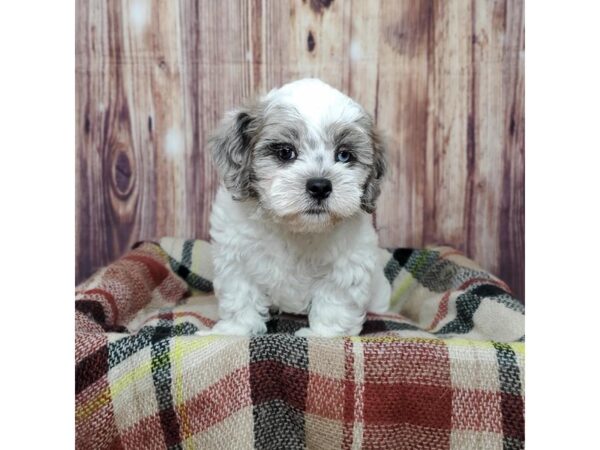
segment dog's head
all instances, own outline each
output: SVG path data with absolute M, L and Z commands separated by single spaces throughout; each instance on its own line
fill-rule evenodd
M 259 208 L 273 220 L 286 225 L 293 231 L 306 232 L 322 231 L 362 210 L 372 213 L 380 190 L 380 184 L 386 169 L 384 146 L 371 117 L 361 106 L 337 90 L 316 79 L 305 79 L 290 83 L 272 91 L 252 105 L 230 112 L 208 144 L 226 187 L 236 200 L 256 199 Z

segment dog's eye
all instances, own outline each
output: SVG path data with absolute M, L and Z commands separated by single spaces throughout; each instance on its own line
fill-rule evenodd
M 343 147 L 341 147 L 337 152 L 335 156 L 335 160 L 338 162 L 346 163 L 350 161 L 352 157 L 351 153 Z
M 280 145 L 276 146 L 277 156 L 281 161 L 289 161 L 293 160 L 297 158 L 297 153 L 294 147 L 290 145 L 286 144 L 282 144 L 284 145 Z

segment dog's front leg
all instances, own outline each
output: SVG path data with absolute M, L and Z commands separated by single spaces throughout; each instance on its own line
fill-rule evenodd
M 260 288 L 250 281 L 240 272 L 234 273 L 233 263 L 226 272 L 215 274 L 214 287 L 219 303 L 219 320 L 211 330 L 197 332 L 198 335 L 220 334 L 227 335 L 243 335 L 247 336 L 263 334 L 267 331 L 266 322 L 269 317 L 269 309 L 265 301 L 265 297 Z
M 370 295 L 372 266 L 375 262 L 367 255 L 361 260 L 356 257 L 351 260 L 341 260 L 336 263 L 332 274 L 317 284 L 311 303 L 309 314 L 309 327 L 300 329 L 296 332 L 296 336 L 320 336 L 324 337 L 345 336 L 353 336 L 359 334 L 365 319 Z

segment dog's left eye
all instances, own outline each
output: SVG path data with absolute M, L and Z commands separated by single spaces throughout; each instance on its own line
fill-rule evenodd
M 294 147 L 290 145 L 284 144 L 285 145 L 280 145 L 276 146 L 277 155 L 280 160 L 283 161 L 290 161 L 296 159 L 297 155 L 297 153 Z
M 335 160 L 338 162 L 346 163 L 350 161 L 352 158 L 352 156 L 350 152 L 344 148 L 340 148 L 337 152 L 335 156 Z

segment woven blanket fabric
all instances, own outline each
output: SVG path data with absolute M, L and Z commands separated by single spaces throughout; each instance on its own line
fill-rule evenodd
M 259 337 L 195 336 L 195 331 L 212 327 L 217 317 L 217 304 L 212 292 L 212 266 L 208 242 L 165 238 L 158 243 L 144 243 L 79 286 L 76 291 L 76 446 L 82 449 L 165 449 L 297 449 L 379 448 L 400 449 L 450 449 L 524 448 L 524 309 L 505 284 L 451 248 L 381 250 L 388 262 L 384 271 L 392 286 L 391 313 L 383 315 L 369 314 L 361 336 L 342 338 L 300 338 L 292 333 L 307 324 L 306 316 L 277 315 L 268 322 L 268 334 Z

